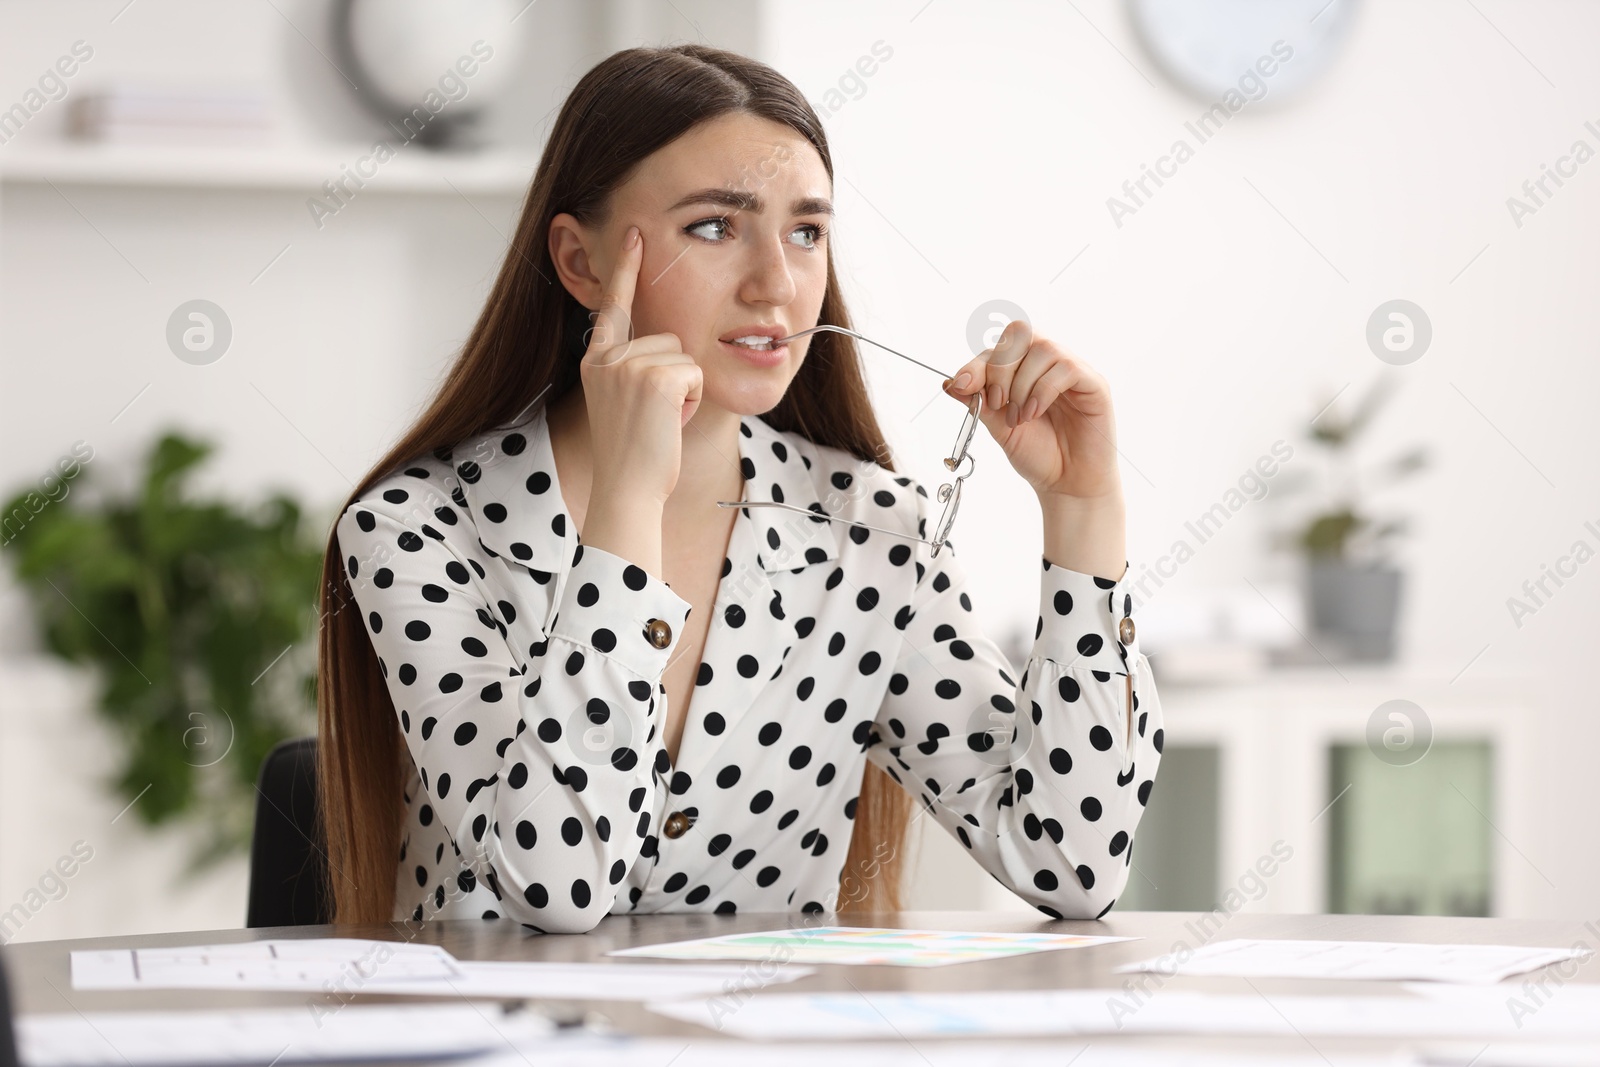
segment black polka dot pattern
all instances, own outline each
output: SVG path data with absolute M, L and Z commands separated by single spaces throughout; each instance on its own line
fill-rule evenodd
M 884 768 L 999 881 L 1050 917 L 1093 918 L 1106 913 L 1126 883 L 1136 827 L 1152 791 L 1163 736 L 1160 705 L 1138 644 L 1121 645 L 1116 625 L 1132 610 L 1123 584 L 1043 563 L 1034 649 L 1027 663 L 1013 666 L 981 629 L 953 542 L 934 560 L 919 535 L 938 517 L 927 490 L 913 479 L 745 416 L 739 441 L 746 494 L 883 528 L 875 532 L 772 508 L 738 509 L 713 602 L 698 609 L 630 560 L 585 545 L 563 509 L 542 406 L 523 424 L 428 453 L 369 488 L 339 519 L 339 550 L 411 757 L 394 918 L 507 916 L 538 932 L 586 932 L 606 913 L 825 911 L 837 906 L 864 760 Z M 709 629 L 676 764 L 661 743 L 667 708 L 662 676 L 693 610 L 706 612 Z M 649 622 L 666 622 L 671 639 L 655 648 Z M 1123 708 L 1131 669 L 1135 708 Z

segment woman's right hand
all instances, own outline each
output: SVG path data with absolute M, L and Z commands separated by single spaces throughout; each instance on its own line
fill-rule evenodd
M 679 338 L 667 332 L 630 339 L 635 288 L 643 257 L 643 239 L 636 227 L 629 227 L 596 313 L 580 369 L 589 421 L 593 476 L 581 536 L 583 541 L 633 562 L 651 574 L 662 578 L 662 519 L 666 501 L 676 487 L 681 468 L 683 428 L 700 403 L 703 378 L 700 366 L 682 350 Z
M 594 475 L 590 501 L 625 500 L 664 506 L 680 475 L 683 428 L 701 401 L 704 374 L 694 359 L 683 351 L 680 339 L 670 332 L 631 338 L 633 298 L 643 256 L 643 237 L 636 226 L 628 228 L 591 329 L 580 371 L 589 419 Z

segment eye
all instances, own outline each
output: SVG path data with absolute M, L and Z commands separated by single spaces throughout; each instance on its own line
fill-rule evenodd
M 709 243 L 721 243 L 728 238 L 728 230 L 732 220 L 724 215 L 700 220 L 685 226 L 683 231 Z M 803 240 L 799 246 L 808 250 L 815 248 L 817 242 L 826 236 L 827 232 L 826 228 L 817 224 L 805 224 L 795 229 L 794 234 L 803 235 Z
M 816 242 L 826 236 L 827 232 L 825 227 L 815 224 L 806 224 L 795 229 L 797 234 L 803 233 L 807 234 L 807 243 L 801 246 L 807 248 L 816 248 Z
M 714 243 L 720 241 L 725 234 L 726 229 L 731 220 L 726 217 L 717 217 L 700 220 L 690 224 L 684 228 L 684 232 Z M 724 232 L 720 237 L 706 237 L 695 231 L 714 226 L 722 227 Z

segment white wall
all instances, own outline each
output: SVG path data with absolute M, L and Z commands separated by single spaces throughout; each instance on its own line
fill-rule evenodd
M 81 438 L 94 448 L 93 483 L 113 487 L 129 482 L 156 432 L 174 425 L 218 443 L 218 452 L 194 480 L 195 489 L 251 502 L 280 487 L 307 500 L 317 529 L 423 404 L 469 331 L 497 269 L 554 110 L 580 75 L 613 49 L 644 42 L 698 39 L 752 51 L 759 9 L 691 2 L 590 4 L 574 0 L 543 0 L 504 31 L 526 34 L 513 90 L 487 123 L 500 173 L 522 164 L 521 179 L 470 181 L 471 163 L 448 185 L 418 177 L 420 147 L 408 146 L 350 206 L 317 227 L 305 205 L 321 183 L 383 131 L 353 104 L 330 62 L 321 0 L 268 4 L 248 0 L 17 0 L 0 6 L 0 107 L 10 107 L 75 40 L 87 41 L 95 53 L 69 81 L 69 95 L 123 80 L 143 86 L 255 88 L 269 98 L 279 123 L 271 141 L 277 160 L 310 176 L 303 182 L 241 175 L 206 188 L 179 178 L 132 186 L 101 180 L 17 177 L 24 154 L 56 146 L 66 117 L 64 102 L 48 103 L 15 139 L 0 145 L 0 378 L 7 403 L 0 429 L 0 485 L 6 496 L 39 478 Z M 94 856 L 15 936 L 25 939 L 235 926 L 244 920 L 246 866 L 242 858 L 198 874 L 185 869 L 188 845 L 181 828 L 149 833 L 105 786 L 115 764 L 115 743 L 93 713 L 90 681 L 41 656 L 23 598 L 6 568 L 0 568 L 0 913 L 29 897 L 47 871 L 80 840 Z M 172 357 L 163 332 L 173 307 L 195 297 L 219 303 L 234 324 L 232 348 L 215 364 L 193 367 Z
M 252 501 L 279 487 L 308 501 L 316 530 L 422 403 L 470 327 L 504 251 L 522 190 L 402 193 L 387 169 L 349 207 L 317 227 L 305 205 L 327 175 L 377 134 L 369 120 L 347 103 L 322 55 L 320 4 L 142 2 L 126 10 L 117 2 L 9 3 L 0 8 L 0 94 L 8 106 L 75 39 L 90 41 L 95 54 L 69 82 L 72 93 L 124 78 L 145 85 L 252 85 L 269 95 L 281 121 L 275 142 L 283 159 L 311 158 L 310 181 L 266 187 L 123 186 L 93 182 L 6 180 L 0 187 L 0 366 L 7 404 L 0 432 L 0 481 L 8 494 L 42 476 L 80 438 L 94 447 L 93 482 L 115 487 L 131 478 L 156 431 L 175 425 L 218 443 L 218 452 L 194 480 L 197 490 Z M 186 872 L 183 832 L 148 833 L 106 790 L 113 744 L 87 705 L 93 690 L 54 664 L 27 657 L 38 648 L 8 567 L 0 578 L 0 681 L 0 911 L 19 901 L 74 841 L 85 840 L 96 855 L 71 881 L 69 895 L 33 916 L 20 936 L 29 939 L 136 931 L 234 926 L 244 922 L 244 860 L 196 876 Z M 542 117 L 567 89 L 565 66 L 600 37 L 579 3 L 543 3 L 529 20 L 533 43 L 500 135 L 532 170 Z M 215 364 L 193 367 L 174 358 L 164 338 L 166 318 L 179 303 L 199 296 L 221 305 L 234 325 L 233 347 Z M 52 103 L 0 152 L 0 171 L 56 140 L 64 108 Z
M 1583 655 L 1600 619 L 1600 576 L 1586 568 L 1518 630 L 1503 603 L 1600 516 L 1593 470 L 1599 165 L 1588 166 L 1519 230 L 1503 202 L 1600 118 L 1600 75 L 1584 50 L 1600 28 L 1600 8 L 1551 2 L 1392 0 L 1364 5 L 1345 53 L 1311 92 L 1279 109 L 1246 110 L 1119 230 L 1104 202 L 1169 144 L 1202 105 L 1167 86 L 1112 0 L 1058 4 L 655 3 L 542 0 L 531 12 L 532 50 L 514 100 L 491 128 L 528 162 L 570 84 L 612 47 L 700 38 L 757 53 L 792 78 L 815 104 L 880 39 L 893 49 L 858 97 L 825 119 L 834 147 L 839 261 L 861 330 L 941 367 L 965 361 L 965 321 L 980 302 L 1003 296 L 1110 378 L 1117 399 L 1134 568 L 1155 558 L 1278 437 L 1295 444 L 1322 390 L 1359 389 L 1381 369 L 1362 339 L 1375 305 L 1401 295 L 1428 309 L 1436 336 L 1373 437 L 1374 452 L 1419 440 L 1434 446 L 1438 466 L 1393 502 L 1414 514 L 1418 534 L 1406 546 L 1405 670 L 1425 677 L 1524 678 L 1541 716 L 1524 727 L 1548 749 L 1527 801 L 1552 818 L 1512 843 L 1536 870 L 1528 915 L 1600 914 L 1600 792 L 1586 758 L 1598 739 Z M 201 487 L 250 498 L 279 485 L 331 506 L 416 410 L 473 321 L 515 213 L 515 196 L 372 196 L 319 232 L 303 212 L 309 189 L 248 194 L 151 189 L 134 195 L 32 182 L 0 190 L 0 370 L 8 403 L 0 434 L 0 487 L 32 481 L 79 437 L 96 445 L 95 475 L 116 483 L 155 430 L 176 419 L 223 444 Z M 10 905 L 76 839 L 93 841 L 97 857 L 23 933 L 26 938 L 233 925 L 243 918 L 242 868 L 172 886 L 175 842 L 146 835 L 97 789 L 106 745 L 70 683 L 29 662 L 6 668 L 0 740 L 0 909 Z M 327 69 L 313 48 L 317 7 L 238 0 L 13 0 L 0 6 L 0 105 L 8 104 L 76 38 L 93 40 L 97 56 L 73 85 L 124 73 L 174 84 L 255 83 L 281 105 L 285 152 L 357 141 L 366 121 L 325 93 Z M 981 434 L 978 474 L 968 485 L 957 541 L 985 621 L 1001 640 L 1033 625 L 1039 535 L 1031 495 Z M 1265 503 L 1245 510 L 1155 597 L 1141 631 L 1157 646 L 1151 619 L 1218 592 L 1286 589 L 1292 561 L 1264 552 Z M 933 485 L 956 422 L 932 375 L 869 349 L 878 401 L 903 468 Z M 235 350 L 212 367 L 187 367 L 166 352 L 160 331 L 172 306 L 197 295 L 223 303 L 236 323 Z M 997 889 L 935 838 L 912 903 L 998 903 Z M 14 656 L 30 648 L 16 593 L 0 587 L 0 647 Z M 24 137 L 49 140 L 61 112 L 48 110 Z
M 1570 546 L 1600 514 L 1596 419 L 1600 197 L 1600 162 L 1590 162 L 1519 230 L 1504 202 L 1581 137 L 1600 147 L 1582 123 L 1600 119 L 1600 74 L 1588 50 L 1600 26 L 1597 5 L 1390 0 L 1363 5 L 1344 53 L 1309 92 L 1275 109 L 1243 110 L 1119 229 L 1105 202 L 1167 148 L 1204 106 L 1166 84 L 1114 0 L 1011 4 L 779 2 L 767 31 L 768 57 L 816 102 L 880 39 L 894 50 L 858 95 L 827 119 L 837 171 L 837 247 L 862 332 L 946 368 L 963 362 L 966 318 L 981 302 L 1000 296 L 1024 306 L 1039 332 L 1064 344 L 1109 377 L 1116 398 L 1134 570 L 1157 557 L 1279 437 L 1310 458 L 1301 432 L 1324 397 L 1348 383 L 1356 394 L 1383 368 L 1364 344 L 1365 321 L 1378 304 L 1400 296 L 1421 304 L 1434 323 L 1432 350 L 1398 374 L 1402 388 L 1371 437 L 1374 458 L 1416 441 L 1433 447 L 1436 469 L 1382 501 L 1412 514 L 1417 530 L 1400 555 L 1409 572 L 1399 676 L 1525 679 L 1540 718 L 1522 724 L 1542 748 L 1541 772 L 1525 785 L 1544 826 L 1509 843 L 1528 885 L 1529 915 L 1600 914 L 1600 798 L 1591 755 L 1600 736 L 1588 663 L 1600 620 L 1600 568 L 1586 567 L 1518 629 L 1504 602 Z M 956 544 L 978 582 L 977 608 L 996 632 L 1035 613 L 1037 530 L 1031 494 L 981 433 L 986 449 L 967 488 Z M 1291 560 L 1265 552 L 1266 503 L 1243 509 L 1153 600 L 1140 633 L 1157 649 L 1156 609 L 1293 581 Z M 908 419 L 939 384 L 926 372 L 884 356 L 879 396 L 906 464 L 929 481 L 960 413 Z

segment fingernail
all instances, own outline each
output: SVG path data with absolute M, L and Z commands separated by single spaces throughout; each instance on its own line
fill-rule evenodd
M 632 250 L 637 244 L 641 233 L 636 225 L 630 227 L 625 240 L 625 247 Z
M 972 378 L 971 372 L 963 372 L 954 379 L 955 388 L 964 391 L 970 385 Z
M 1031 421 L 1038 413 L 1039 401 L 1035 398 L 1031 398 L 1023 409 L 1022 418 L 1024 422 Z

